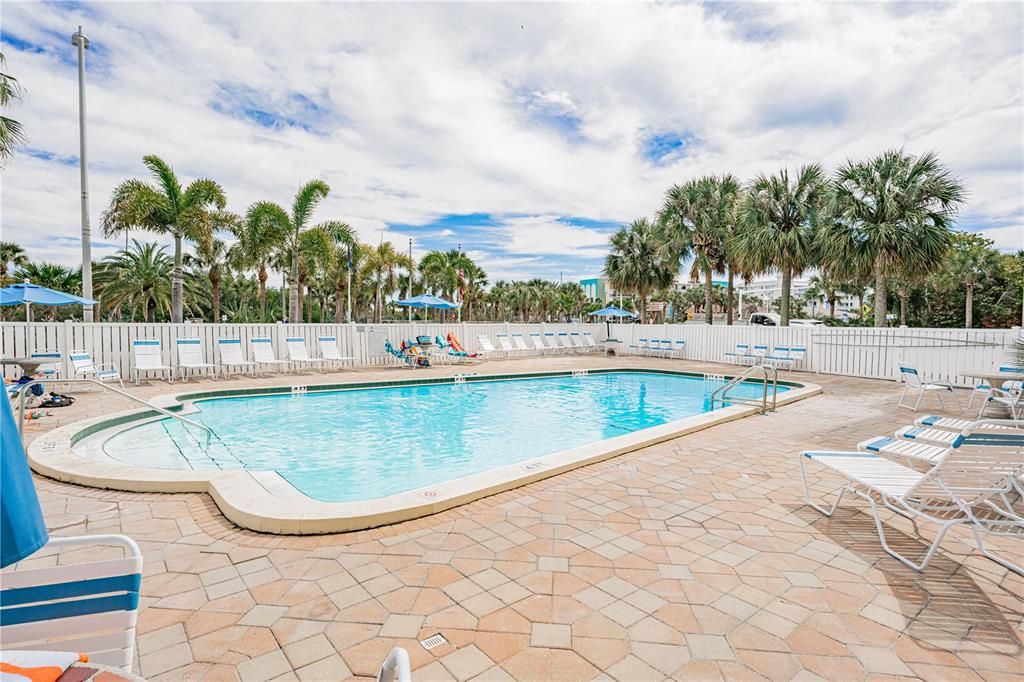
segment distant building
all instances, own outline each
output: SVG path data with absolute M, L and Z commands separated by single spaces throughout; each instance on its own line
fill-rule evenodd
M 613 295 L 613 293 L 605 277 L 595 277 L 581 280 L 580 284 L 589 299 L 599 301 L 603 303 L 608 303 Z
M 781 275 L 754 280 L 749 284 L 738 283 L 737 287 L 743 297 L 755 296 L 762 302 L 757 311 L 763 312 L 771 310 L 772 304 L 781 297 L 782 291 Z M 837 299 L 836 308 L 836 314 L 857 309 L 857 297 L 846 294 L 840 294 Z M 805 277 L 797 277 L 791 281 L 791 296 L 795 298 L 804 296 L 810 286 L 810 279 Z M 805 307 L 803 312 L 814 315 L 828 314 L 828 302 L 821 299 L 809 301 Z M 744 303 L 744 313 L 756 312 L 748 309 L 748 304 Z

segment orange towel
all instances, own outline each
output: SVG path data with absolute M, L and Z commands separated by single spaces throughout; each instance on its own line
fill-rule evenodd
M 12 682 L 55 682 L 73 664 L 79 662 L 88 662 L 88 655 L 70 652 L 9 650 L 0 653 L 0 673 Z

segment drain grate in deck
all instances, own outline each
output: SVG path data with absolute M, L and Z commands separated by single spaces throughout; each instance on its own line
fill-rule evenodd
M 441 634 L 439 633 L 425 639 L 420 642 L 424 649 L 429 650 L 448 643 L 448 640 Z

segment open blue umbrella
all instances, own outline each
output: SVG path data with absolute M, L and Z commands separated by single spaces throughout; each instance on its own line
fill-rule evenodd
M 42 513 L 10 401 L 5 397 L 0 400 L 0 480 L 0 567 L 5 567 L 21 560 L 38 550 L 49 540 Z
M 591 316 L 608 317 L 620 317 L 637 318 L 636 314 L 615 306 L 611 306 L 589 313 Z
M 28 326 L 31 322 L 31 304 L 47 306 L 82 305 L 94 305 L 96 301 L 26 282 L 14 284 L 0 289 L 0 306 L 24 305 L 26 310 L 26 343 L 29 343 Z
M 397 301 L 396 305 L 405 307 L 418 308 L 453 309 L 459 307 L 459 305 L 436 296 L 428 294 L 423 294 L 410 298 Z

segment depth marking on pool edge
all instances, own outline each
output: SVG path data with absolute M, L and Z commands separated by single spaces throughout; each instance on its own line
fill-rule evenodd
M 434 490 L 428 490 L 421 494 L 425 497 L 429 498 L 436 497 L 439 495 L 438 491 Z
M 524 469 L 529 470 L 533 470 L 537 469 L 546 465 L 546 462 L 536 462 L 525 466 Z

